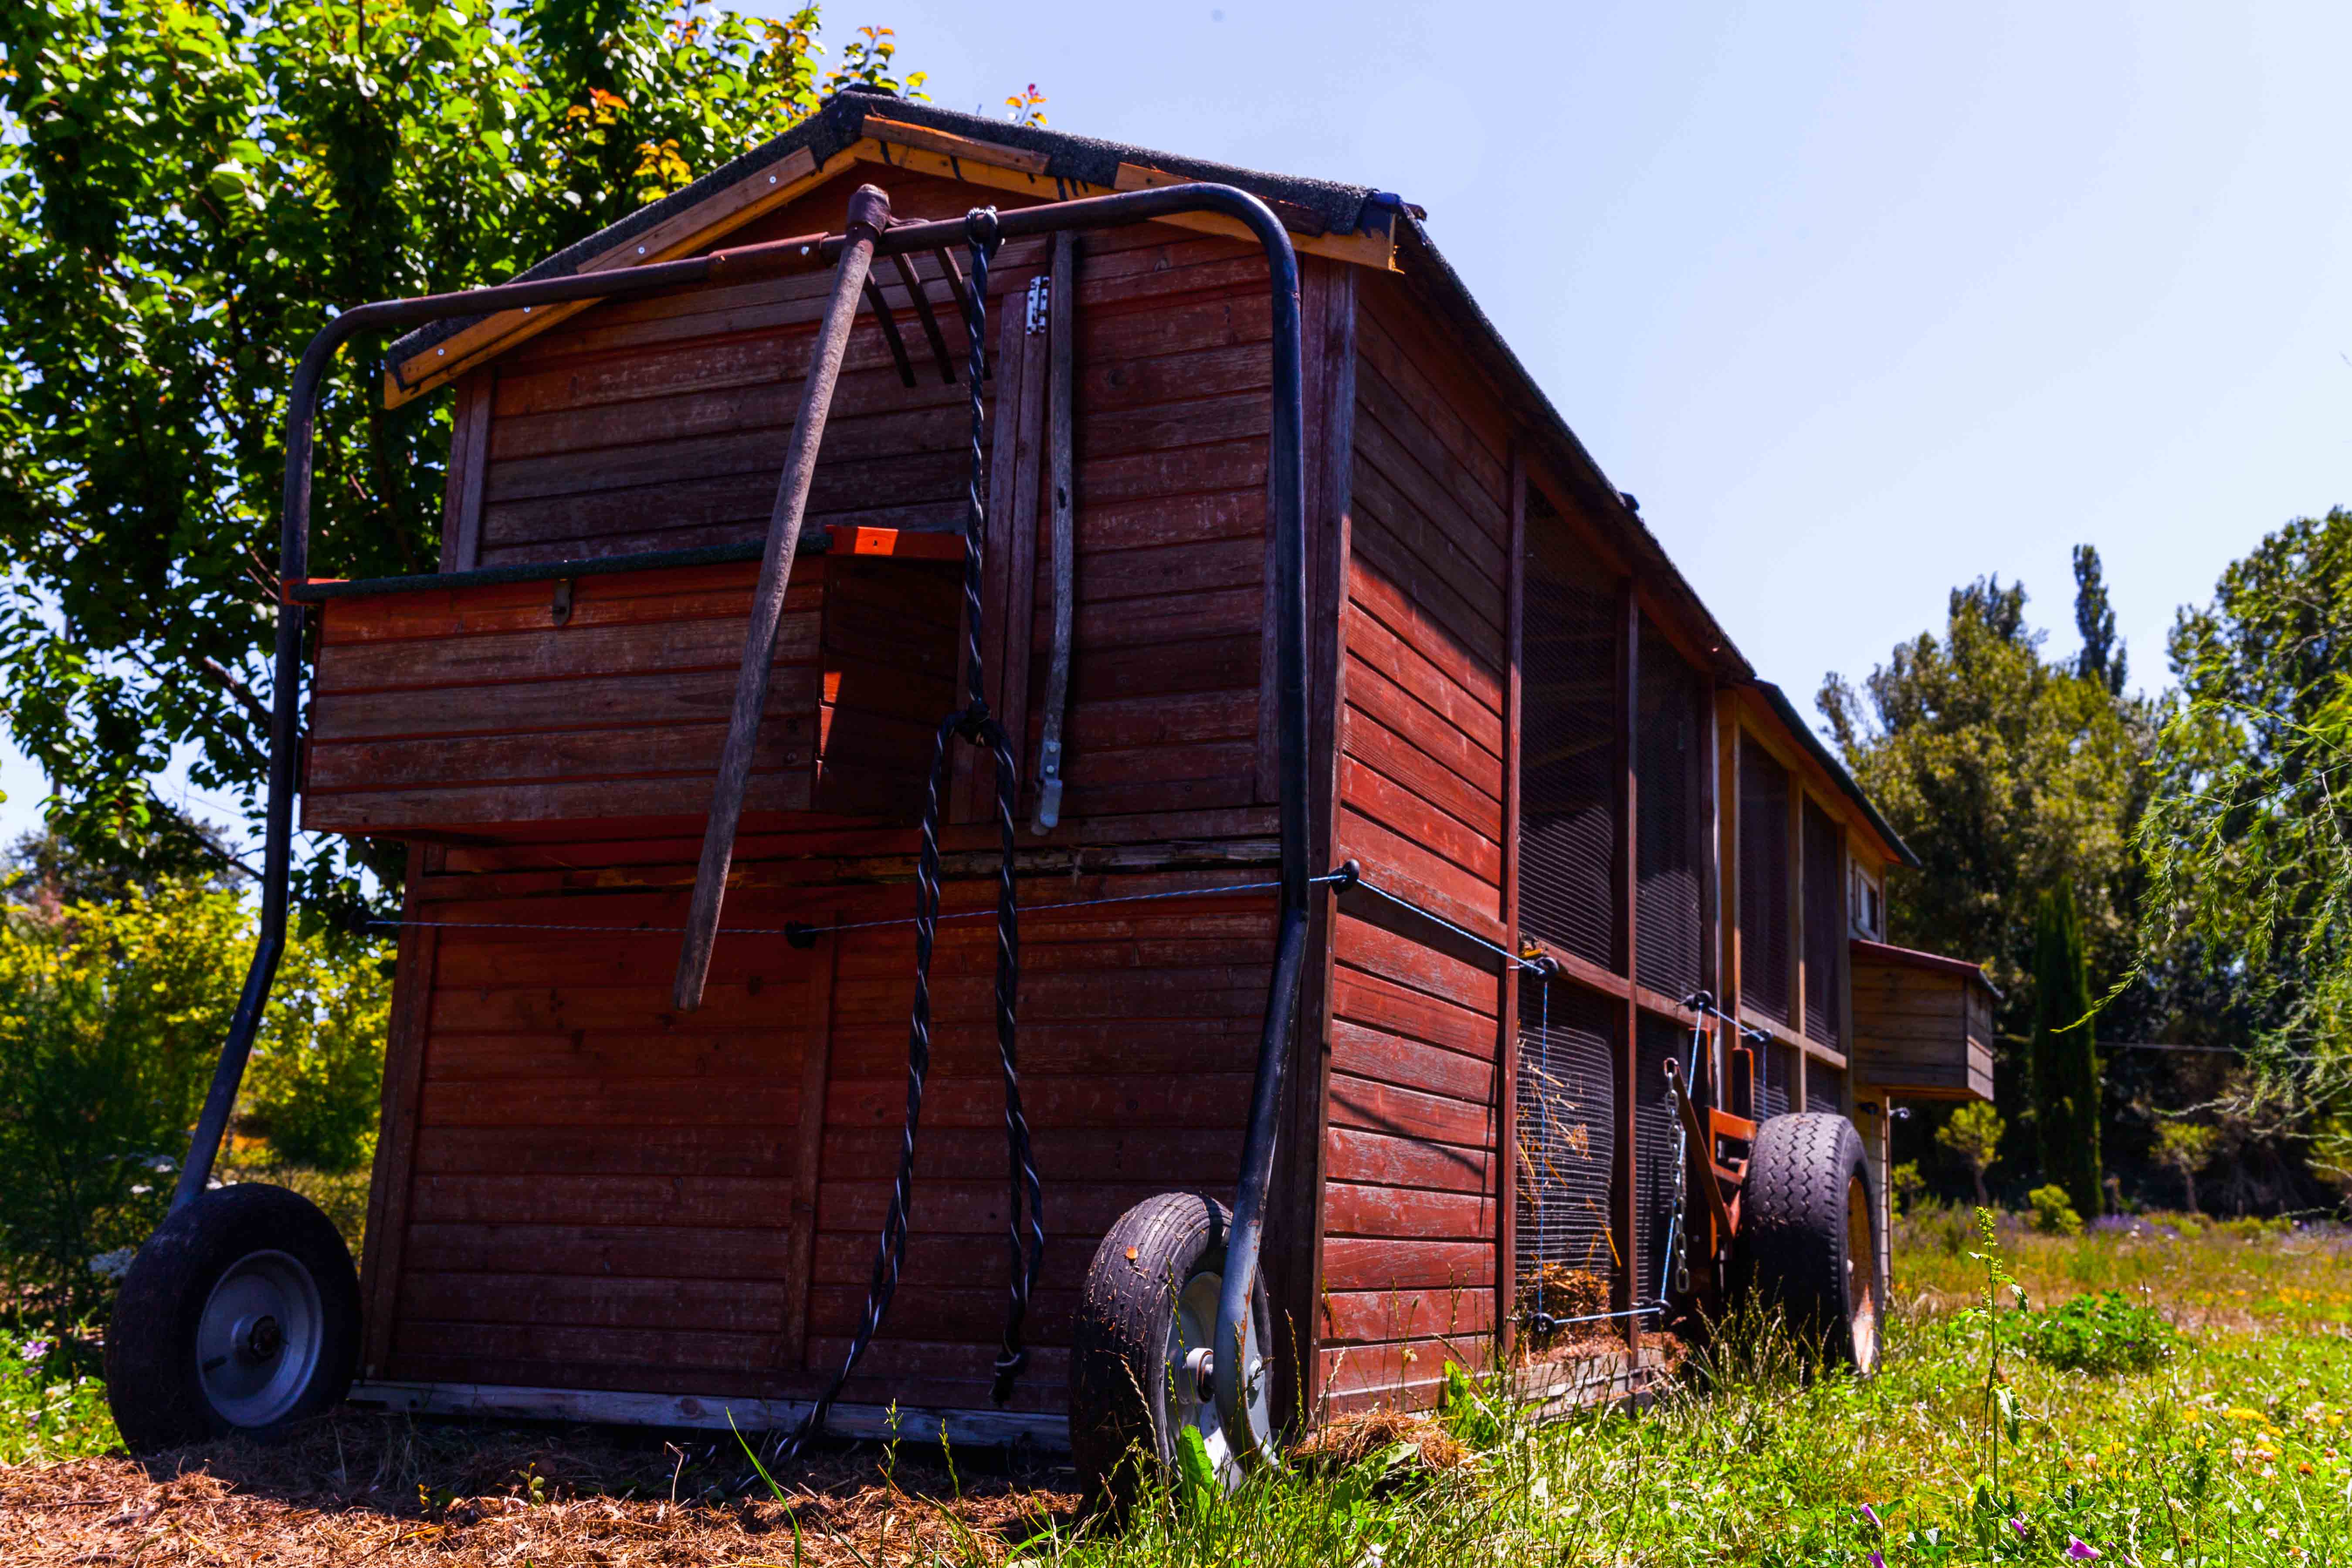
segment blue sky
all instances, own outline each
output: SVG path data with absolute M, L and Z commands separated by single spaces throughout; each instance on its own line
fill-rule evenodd
M 941 104 L 988 107 L 1034 79 L 1057 128 L 1245 164 L 1381 185 L 1426 206 L 1435 238 L 1614 481 L 1641 497 L 1644 516 L 1749 658 L 1806 706 L 1825 669 L 1860 677 L 1897 641 L 1939 622 L 1949 586 L 1989 572 L 2024 580 L 2054 649 L 2072 647 L 2070 546 L 2092 542 L 2105 556 L 2137 685 L 2161 685 L 2163 635 L 2179 604 L 2205 599 L 2221 568 L 2287 518 L 2352 500 L 2352 147 L 2343 129 L 2341 67 L 2352 55 L 2352 9 L 2339 5 L 1798 5 L 1247 4 L 1161 7 L 886 0 L 866 10 L 826 7 L 835 46 L 859 22 L 887 22 Z M 42 783 L 13 752 L 0 757 L 0 831 L 27 825 Z

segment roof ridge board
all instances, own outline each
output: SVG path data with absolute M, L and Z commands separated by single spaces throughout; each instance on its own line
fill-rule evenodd
M 1339 233 L 1360 230 L 1370 206 L 1388 210 L 1380 192 L 1370 187 L 1268 173 L 945 109 L 936 105 L 876 93 L 837 92 L 795 125 L 667 195 L 565 247 L 507 280 L 522 281 L 568 275 L 591 259 L 806 148 L 819 166 L 862 138 L 867 117 L 893 121 L 1048 156 L 1048 175 L 1108 188 L 1117 184 L 1120 164 L 1134 164 L 1200 180 L 1234 184 L 1255 195 L 1312 209 Z M 480 317 L 459 317 L 425 324 L 396 339 L 384 352 L 385 365 L 397 365 L 472 325 Z

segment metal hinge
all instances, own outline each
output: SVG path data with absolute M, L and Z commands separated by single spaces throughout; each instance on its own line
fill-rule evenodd
M 1050 300 L 1050 278 L 1042 274 L 1031 279 L 1027 295 L 1025 328 L 1027 335 L 1034 335 L 1045 330 L 1048 322 Z

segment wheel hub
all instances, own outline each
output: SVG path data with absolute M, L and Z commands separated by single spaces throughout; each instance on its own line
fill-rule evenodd
M 198 1318 L 195 1339 L 197 1373 L 204 1398 L 221 1422 L 234 1428 L 257 1429 L 285 1418 L 298 1406 L 314 1376 L 325 1337 L 325 1317 L 320 1288 L 305 1265 L 286 1252 L 270 1249 L 248 1253 L 222 1271 Z
M 277 1318 L 267 1313 L 240 1320 L 232 1333 L 237 1357 L 247 1363 L 257 1364 L 269 1361 L 278 1355 L 284 1348 L 284 1332 Z

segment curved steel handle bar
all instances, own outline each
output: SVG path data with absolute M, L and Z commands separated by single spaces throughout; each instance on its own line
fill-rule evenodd
M 1248 1369 L 1239 1353 L 1260 1256 L 1283 1081 L 1304 966 L 1308 899 L 1306 572 L 1303 375 L 1297 258 L 1286 229 L 1264 202 L 1236 187 L 1200 183 L 1006 210 L 998 218 L 1005 238 L 1124 225 L 1183 213 L 1215 213 L 1236 220 L 1266 253 L 1273 312 L 1273 405 L 1267 488 L 1269 523 L 1276 534 L 1271 596 L 1277 659 L 1280 866 L 1276 949 L 1264 1020 L 1218 1314 L 1216 1402 L 1226 1432 L 1244 1434 Z M 364 332 L 440 320 L 638 293 L 710 279 L 819 269 L 833 263 L 844 237 L 808 236 L 643 266 L 362 305 L 336 316 L 309 343 L 289 390 L 280 552 L 281 591 L 306 580 L 312 447 L 320 387 L 341 345 Z M 173 1202 L 177 1208 L 205 1188 L 284 948 L 302 664 L 301 606 L 281 599 L 276 637 L 262 909 L 257 945 Z M 879 237 L 878 255 L 932 250 L 959 242 L 963 219 L 896 225 Z M 1271 1453 L 1244 1449 L 1254 1460 L 1271 1460 Z

